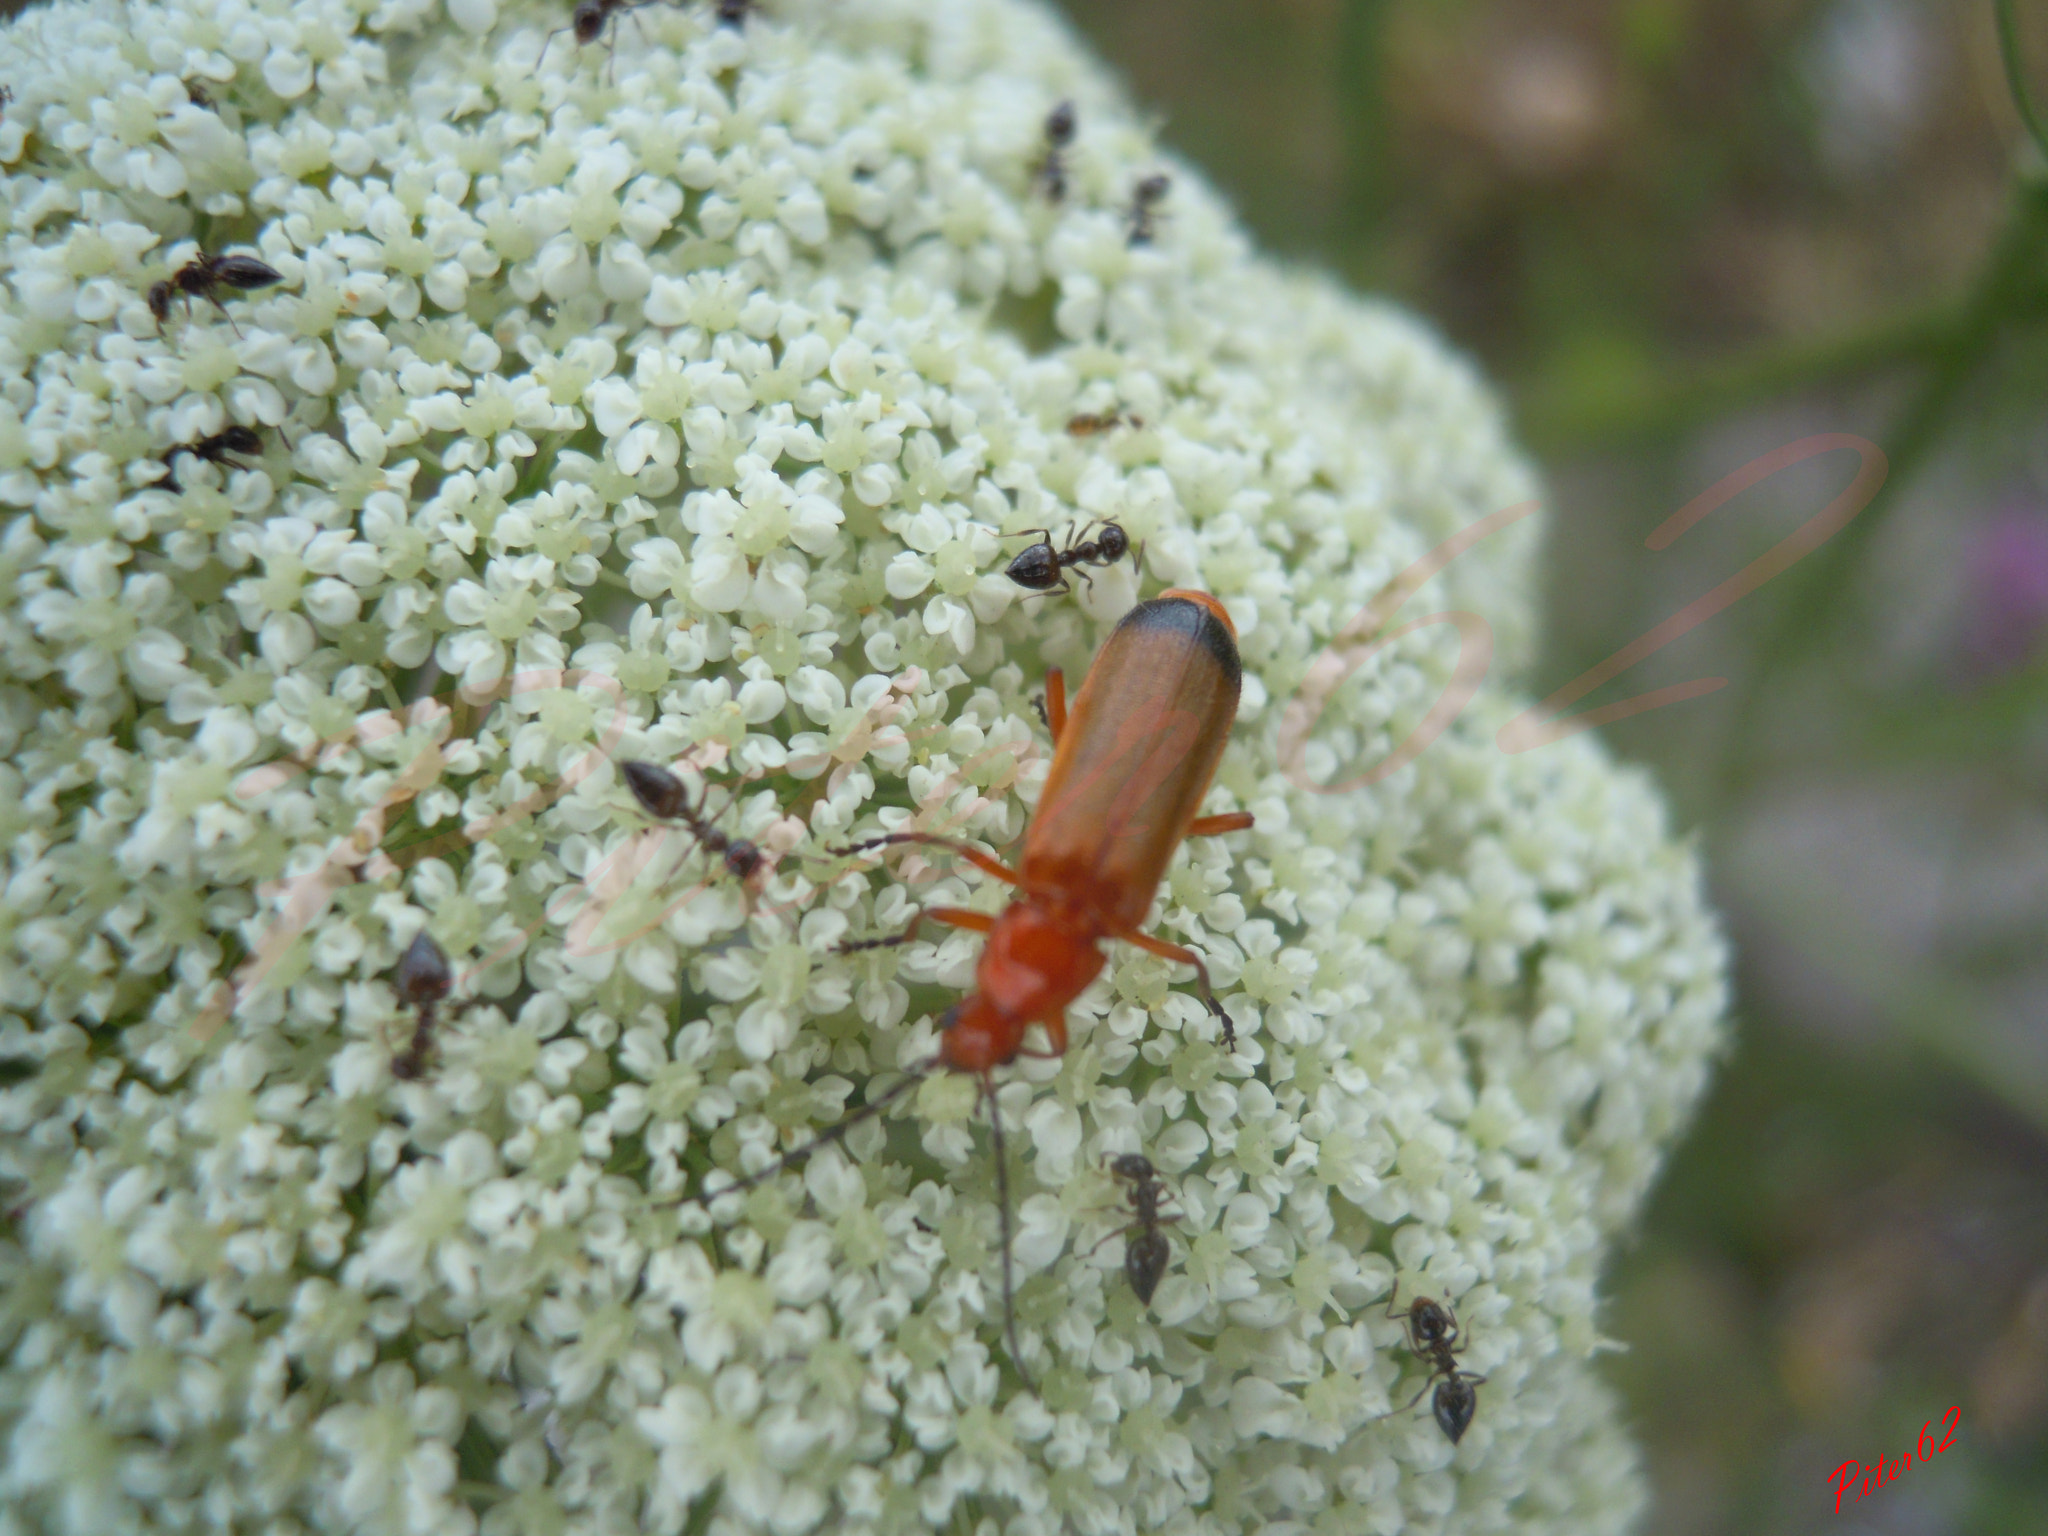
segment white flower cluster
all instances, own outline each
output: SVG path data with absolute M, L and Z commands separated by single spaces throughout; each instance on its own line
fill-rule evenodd
M 897 1532 L 1610 1532 L 1641 1505 L 1635 1458 L 1593 1371 L 1598 1267 L 1702 1086 L 1721 1031 L 1723 957 L 1691 857 L 1666 835 L 1656 793 L 1582 737 L 1516 756 L 1493 744 L 1518 704 L 1496 681 L 1420 759 L 1360 790 L 1313 789 L 1386 757 L 1451 679 L 1457 634 L 1438 624 L 1371 653 L 1330 697 L 1297 774 L 1283 768 L 1282 709 L 1347 620 L 1430 546 L 1530 492 L 1478 382 L 1412 321 L 1255 259 L 1199 179 L 1175 165 L 1148 242 L 1131 240 L 1132 189 L 1164 164 L 1141 124 L 1051 17 L 1021 0 L 768 0 L 728 25 L 708 1 L 631 9 L 590 47 L 561 35 L 569 5 L 485 0 L 55 0 L 0 32 L 5 309 L 0 315 L 0 829 L 0 1531 Z M 1005 850 L 1023 831 L 1048 755 L 1031 700 L 1050 664 L 1076 677 L 1137 588 L 1127 561 L 1073 595 L 1030 599 L 1001 573 L 1022 532 L 1094 518 L 1143 541 L 1143 582 L 1217 593 L 1242 634 L 1244 705 L 1209 808 L 1254 810 L 1256 829 L 1183 847 L 1158 894 L 1157 930 L 1206 954 L 1242 1046 L 1229 1057 L 1183 970 L 1123 946 L 1071 1014 L 1072 1049 L 1003 1071 L 1025 1387 L 1005 1354 L 994 1171 L 973 1082 L 941 1074 L 802 1168 L 706 1211 L 672 1202 L 715 1170 L 753 1170 L 931 1055 L 937 1015 L 972 982 L 973 936 L 843 955 L 935 899 L 995 909 L 1008 892 L 939 851 L 862 867 L 827 850 L 909 819 Z M 1384 1307 L 1395 1280 L 1458 1308 L 1479 1411 L 1455 1448 L 1423 1409 L 1384 1421 L 1426 1378 Z M 1482 614 L 1510 667 L 1528 656 L 1532 523 L 1458 558 L 1418 602 Z M 687 834 L 649 830 L 616 771 L 634 758 L 672 766 L 771 866 L 744 886 Z M 1171 1262 L 1149 1308 L 1125 1284 L 1114 1153 L 1148 1155 L 1172 1191 Z M 415 1027 L 390 973 L 423 927 L 460 973 L 415 1077 L 393 1070 Z M 176 292 L 160 325 L 149 295 L 205 251 L 266 262 L 276 286 Z M 1058 200 L 1042 171 L 1047 113 L 1076 103 Z

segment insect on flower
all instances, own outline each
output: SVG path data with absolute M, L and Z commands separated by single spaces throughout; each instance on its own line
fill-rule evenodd
M 1455 1446 L 1469 1427 L 1476 1410 L 1476 1387 L 1488 1378 L 1459 1370 L 1456 1359 L 1461 1333 L 1453 1309 L 1428 1297 L 1417 1297 L 1405 1314 L 1397 1312 L 1398 1283 L 1385 1316 L 1404 1321 L 1411 1350 L 1430 1365 L 1430 1375 L 1409 1403 L 1378 1417 L 1388 1418 L 1412 1408 L 1434 1381 L 1432 1412 L 1441 1430 Z
M 1156 173 L 1137 182 L 1133 190 L 1132 202 L 1127 214 L 1128 230 L 1127 245 L 1134 246 L 1152 243 L 1156 233 L 1155 222 L 1157 206 L 1166 199 L 1171 187 L 1170 177 L 1163 173 Z
M 1068 189 L 1065 154 L 1075 138 L 1077 127 L 1077 117 L 1073 101 L 1063 101 L 1049 112 L 1044 123 L 1045 151 L 1035 171 L 1034 179 L 1044 190 L 1048 200 L 1057 205 L 1064 200 Z
M 1017 871 L 963 842 L 923 832 L 890 833 L 839 851 L 852 854 L 895 843 L 946 847 L 983 872 L 1017 888 L 1010 905 L 997 915 L 956 907 L 924 907 L 903 934 L 842 945 L 849 952 L 909 943 L 927 921 L 986 934 L 973 991 L 943 1015 L 937 1054 L 858 1110 L 753 1175 L 686 1200 L 702 1202 L 751 1187 L 833 1143 L 940 1069 L 974 1075 L 990 1110 L 1000 1228 L 1006 1332 L 1012 1364 L 1025 1373 L 1015 1336 L 1008 1170 L 992 1072 L 1026 1054 L 1054 1058 L 1067 1050 L 1066 1009 L 1104 968 L 1103 941 L 1115 939 L 1196 970 L 1204 1002 L 1220 1021 L 1225 1048 L 1234 1048 L 1234 1031 L 1197 952 L 1142 932 L 1141 926 L 1174 851 L 1184 839 L 1250 828 L 1250 813 L 1198 814 L 1235 719 L 1242 678 L 1234 628 L 1222 605 L 1209 594 L 1175 589 L 1131 609 L 1103 645 L 1069 711 L 1061 672 L 1047 673 L 1047 714 L 1056 749 Z M 1050 1050 L 1027 1051 L 1024 1038 L 1034 1024 L 1044 1028 Z
M 571 33 L 579 46 L 586 46 L 604 37 L 618 16 L 649 4 L 654 0 L 579 0 L 573 9 L 569 25 L 550 32 L 535 66 L 536 72 L 545 60 L 554 38 L 565 32 Z M 607 41 L 609 55 L 607 67 L 616 60 L 616 32 Z
M 401 1080 L 412 1081 L 424 1075 L 437 1023 L 442 1020 L 438 1010 L 454 986 L 454 975 L 444 952 L 424 929 L 411 942 L 392 973 L 392 985 L 400 1003 L 416 1010 L 415 1029 L 407 1048 L 392 1060 L 393 1075 Z M 444 1018 L 452 1019 L 476 1004 L 477 999 L 469 999 L 456 1005 Z
M 719 830 L 704 814 L 706 796 L 693 805 L 686 785 L 673 773 L 645 761 L 625 761 L 620 767 L 628 788 L 644 811 L 656 820 L 681 823 L 708 853 L 722 860 L 727 871 L 742 882 L 750 880 L 766 863 L 766 855 L 756 843 L 743 838 L 734 838 Z
M 1019 553 L 1005 569 L 1005 576 L 1037 595 L 1072 591 L 1064 573 L 1070 569 L 1092 588 L 1092 577 L 1083 565 L 1110 566 L 1133 550 L 1125 530 L 1117 523 L 1110 521 L 1099 524 L 1101 532 L 1093 539 L 1083 537 L 1097 524 L 1083 524 L 1070 532 L 1065 547 L 1055 550 L 1048 529 L 1033 529 L 1011 537 L 1038 535 L 1038 541 Z M 1132 561 L 1139 565 L 1143 550 Z
M 716 0 L 716 12 L 718 21 L 723 25 L 734 27 L 742 27 L 748 15 L 759 9 L 758 0 Z
M 162 458 L 166 473 L 157 483 L 162 489 L 181 493 L 182 487 L 175 475 L 175 459 L 182 454 L 187 454 L 221 468 L 247 469 L 251 467 L 232 458 L 233 454 L 256 454 L 262 451 L 261 434 L 254 428 L 236 423 L 218 432 L 189 443 L 174 446 Z
M 146 301 L 157 322 L 159 333 L 169 316 L 172 303 L 182 297 L 189 313 L 193 298 L 207 299 L 234 325 L 219 291 L 224 287 L 245 292 L 263 289 L 283 281 L 281 274 L 267 264 L 250 256 L 216 255 L 200 250 L 168 279 L 151 284 Z
M 1136 430 L 1144 425 L 1142 418 L 1119 411 L 1100 413 L 1080 413 L 1071 417 L 1066 424 L 1066 431 L 1074 437 L 1089 437 L 1107 433 L 1125 425 Z
M 1178 1214 L 1161 1215 L 1160 1206 L 1163 1198 L 1172 1199 L 1148 1158 L 1137 1153 L 1117 1155 L 1110 1163 L 1111 1174 L 1126 1183 L 1127 1208 L 1134 1219 L 1096 1243 L 1096 1249 L 1113 1238 L 1137 1232 L 1126 1241 L 1124 1268 L 1129 1285 L 1142 1303 L 1149 1305 L 1164 1271 L 1171 1251 L 1160 1226 L 1179 1221 Z

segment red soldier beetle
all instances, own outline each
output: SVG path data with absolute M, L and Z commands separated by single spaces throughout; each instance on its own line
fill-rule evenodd
M 1066 1009 L 1105 968 L 1104 940 L 1120 940 L 1161 958 L 1195 967 L 1205 1004 L 1220 1019 L 1226 1048 L 1235 1046 L 1232 1022 L 1216 999 L 1201 955 L 1140 930 L 1168 864 L 1182 839 L 1248 829 L 1254 822 L 1250 812 L 1199 815 L 1234 722 L 1242 681 L 1233 623 L 1214 596 L 1172 589 L 1130 610 L 1104 644 L 1069 708 L 1061 671 L 1047 673 L 1046 712 L 1056 751 L 1016 870 L 966 843 L 924 832 L 893 832 L 838 851 L 853 853 L 896 843 L 947 847 L 985 873 L 1017 888 L 1010 905 L 998 914 L 945 906 L 923 908 L 903 934 L 844 945 L 846 952 L 905 944 L 929 921 L 988 935 L 977 965 L 975 989 L 943 1015 L 936 1056 L 838 1123 L 751 1176 L 682 1203 L 743 1191 L 807 1158 L 942 1069 L 975 1075 L 990 1109 L 1002 1248 L 1006 1334 L 1012 1362 L 1030 1385 L 1016 1342 L 1007 1163 L 991 1073 L 1023 1056 L 1058 1057 L 1067 1050 Z M 1033 1024 L 1044 1027 L 1051 1050 L 1028 1051 L 1023 1041 Z

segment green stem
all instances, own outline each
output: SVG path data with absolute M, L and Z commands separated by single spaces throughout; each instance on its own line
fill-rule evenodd
M 2022 123 L 2037 149 L 2044 158 L 2048 158 L 2048 133 L 2034 108 L 2026 79 L 2015 8 L 2011 0 L 1994 0 L 2001 54 L 2013 103 Z
M 1387 7 L 1383 0 L 1345 0 L 1338 14 L 1335 99 L 1340 114 L 1344 161 L 1344 205 L 1338 218 L 1338 237 L 1348 247 L 1355 247 L 1372 229 L 1386 203 L 1386 179 L 1382 168 L 1390 163 L 1389 133 L 1384 106 L 1384 34 Z
M 1833 382 L 1905 363 L 1927 362 L 1947 349 L 1962 323 L 1963 309 L 1951 301 L 1842 335 L 1795 342 L 1704 369 L 1666 387 L 1641 388 L 1639 379 L 1598 397 L 1563 398 L 1539 388 L 1526 391 L 1520 411 L 1525 441 L 1543 457 L 1558 458 L 1677 436 L 1750 407 Z
M 1797 652 L 1818 650 L 1836 630 L 1844 601 L 1861 587 L 1861 566 L 1876 534 L 1943 435 L 1966 388 L 2017 315 L 2039 310 L 2043 266 L 2048 264 L 2048 177 L 2026 176 L 2017 181 L 2013 208 L 1945 347 L 1919 391 L 1881 443 L 1890 464 L 1887 481 L 1863 512 L 1826 545 L 1785 576 L 1771 623 L 1739 682 L 1721 777 L 1723 803 L 1732 800 L 1759 776 L 1760 706 L 1771 691 L 1767 680 L 1796 671 Z

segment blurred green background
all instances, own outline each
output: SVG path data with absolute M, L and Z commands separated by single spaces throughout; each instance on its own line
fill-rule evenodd
M 1821 510 L 1855 475 L 1854 453 L 1819 456 L 1755 486 L 1660 552 L 1643 541 L 1671 512 L 1762 455 L 1815 433 L 1857 433 L 1883 448 L 1892 472 L 1874 502 L 1814 555 L 1585 700 L 1585 708 L 1704 676 L 1729 686 L 1607 729 L 1613 749 L 1656 770 L 1703 849 L 1738 952 L 1738 1046 L 1610 1281 L 1611 1369 L 1647 1447 L 1660 1532 L 2048 1532 L 2048 177 L 2013 93 L 2008 60 L 2048 99 L 2048 3 L 1909 0 L 1066 0 L 1068 12 L 1162 119 L 1164 137 L 1229 191 L 1265 245 L 1424 311 L 1500 383 L 1553 492 L 1546 655 L 1522 685 L 1546 695 L 1724 580 Z M 1955 1448 L 1836 1514 L 1828 1474 L 1843 1461 L 1897 1457 L 1953 1404 L 1962 1410 Z

